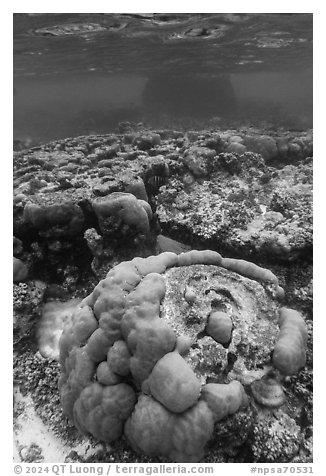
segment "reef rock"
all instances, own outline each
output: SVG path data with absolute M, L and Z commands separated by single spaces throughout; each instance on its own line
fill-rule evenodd
M 143 129 L 134 132 L 132 138 L 125 134 L 95 135 L 57 141 L 33 149 L 16 152 L 14 159 L 14 234 L 23 240 L 32 233 L 43 243 L 56 238 L 72 242 L 77 239 L 82 240 L 85 230 L 96 227 L 99 212 L 98 201 L 106 202 L 111 211 L 110 217 L 99 215 L 101 233 L 117 239 L 129 240 L 131 246 L 144 231 L 158 234 L 157 220 L 163 225 L 164 231 L 173 230 L 176 237 L 186 236 L 194 242 L 205 241 L 215 248 L 255 256 L 273 256 L 280 259 L 291 260 L 312 253 L 312 159 L 312 132 L 263 134 L 257 130 L 190 131 L 186 133 L 166 130 L 155 131 Z M 120 196 L 117 201 L 117 193 L 134 196 L 137 201 Z M 123 209 L 119 213 L 115 206 L 118 202 Z

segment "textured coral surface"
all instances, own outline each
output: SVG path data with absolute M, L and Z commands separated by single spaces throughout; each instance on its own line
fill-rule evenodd
M 43 446 L 50 441 L 59 461 L 156 462 L 162 461 L 195 462 L 309 462 L 312 458 L 312 158 L 312 131 L 269 133 L 244 128 L 240 130 L 185 132 L 167 130 L 141 131 L 61 140 L 14 154 L 14 243 L 15 435 L 18 461 L 51 461 L 52 457 Z M 31 421 L 39 431 L 32 436 L 23 421 Z M 71 298 L 82 304 L 68 310 Z M 62 331 L 60 363 L 58 341 Z
M 274 368 L 270 358 L 276 341 L 281 342 L 284 314 L 292 312 L 299 319 L 295 311 L 280 309 L 277 299 L 278 279 L 270 271 L 243 260 L 226 260 L 213 251 L 193 251 L 177 254 L 170 252 L 121 263 L 111 270 L 74 312 L 60 339 L 60 359 L 62 371 L 59 384 L 63 409 L 81 431 L 109 443 L 121 438 L 125 427 L 125 434 L 133 449 L 149 456 L 162 456 L 176 462 L 197 462 L 204 456 L 205 446 L 213 438 L 214 424 L 248 406 L 249 401 L 245 389 L 259 381 Z M 233 325 L 228 343 L 221 343 L 211 334 L 209 324 L 211 315 L 223 310 Z M 270 405 L 270 400 L 259 398 L 260 387 L 255 386 L 254 399 L 265 407 L 283 405 L 283 400 Z M 184 297 L 184 289 L 191 284 L 198 298 L 190 306 Z M 123 373 L 112 358 L 113 346 L 120 342 L 114 353 L 120 352 L 124 363 Z M 177 341 L 188 338 L 188 347 L 180 356 Z M 282 371 L 282 355 L 278 354 L 277 366 Z M 289 344 L 297 345 L 297 338 L 289 336 Z M 306 340 L 301 342 L 301 353 L 305 355 Z M 223 263 L 229 268 L 237 269 L 243 276 L 223 267 Z M 305 365 L 305 360 L 300 360 L 297 370 Z M 261 284 L 246 277 L 254 275 Z M 300 317 L 300 326 L 305 329 L 304 319 Z M 87 316 L 80 325 L 80 314 Z M 281 333 L 278 339 L 279 312 Z M 284 355 L 285 367 L 289 358 Z
M 15 153 L 14 166 L 14 217 L 15 232 L 20 235 L 30 229 L 45 237 L 81 234 L 98 214 L 96 197 L 108 197 L 113 192 L 132 193 L 140 200 L 146 200 L 146 188 L 149 195 L 157 194 L 157 212 L 162 226 L 174 234 L 196 241 L 209 240 L 210 246 L 236 251 L 242 249 L 258 255 L 271 254 L 283 259 L 293 259 L 306 253 L 311 249 L 312 241 L 312 160 L 312 133 L 282 133 L 278 136 L 264 136 L 254 130 L 203 132 L 194 135 L 175 131 L 146 131 L 148 137 L 160 137 L 159 141 L 153 140 L 145 151 L 141 144 L 145 131 L 116 135 L 88 136 L 54 142 L 42 147 Z M 126 223 L 145 232 L 149 229 L 143 212 L 135 201 L 133 213 L 125 204 L 120 217 L 113 211 L 110 226 Z M 103 235 L 110 233 L 110 228 L 101 221 Z M 242 150 L 235 150 L 232 144 L 242 144 Z M 142 215 L 137 224 L 134 217 Z

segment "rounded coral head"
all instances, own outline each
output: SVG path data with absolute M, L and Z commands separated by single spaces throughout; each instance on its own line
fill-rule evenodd
M 278 303 L 267 288 L 279 286 L 276 277 L 267 270 L 242 260 L 224 260 L 217 252 L 192 250 L 178 254 L 171 252 L 121 263 L 109 271 L 107 275 L 74 311 L 60 338 L 60 360 L 62 372 L 59 385 L 63 409 L 83 433 L 89 433 L 101 440 L 111 442 L 125 435 L 134 449 L 149 456 L 160 456 L 176 462 L 197 462 L 203 457 L 206 445 L 213 435 L 214 425 L 234 414 L 247 414 L 248 398 L 245 388 L 248 378 L 254 381 L 251 394 L 265 406 L 270 394 L 280 389 L 270 380 L 259 379 L 252 371 L 250 344 L 260 351 L 255 353 L 257 361 L 265 362 L 269 359 L 280 329 L 282 338 L 287 335 L 285 322 L 277 317 Z M 107 213 L 106 204 L 101 204 L 97 212 L 103 216 Z M 191 305 L 186 298 L 185 290 L 192 290 Z M 118 203 L 113 203 L 120 211 L 125 209 Z M 273 354 L 277 363 L 277 348 Z

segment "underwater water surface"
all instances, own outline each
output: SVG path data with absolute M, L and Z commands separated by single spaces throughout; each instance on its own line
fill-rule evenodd
M 174 127 L 184 130 L 203 127 L 236 127 L 240 125 L 303 130 L 312 127 L 312 14 L 192 14 L 20 14 L 14 14 L 14 147 L 18 149 L 60 138 L 96 133 L 114 132 L 121 121 L 141 122 L 151 127 Z

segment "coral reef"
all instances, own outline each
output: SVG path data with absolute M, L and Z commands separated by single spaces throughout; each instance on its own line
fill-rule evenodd
M 115 242 L 124 241 L 130 247 L 136 247 L 138 255 L 144 257 L 154 252 L 156 236 L 161 233 L 159 221 L 165 235 L 215 249 L 244 257 L 275 258 L 287 261 L 309 256 L 312 246 L 312 159 L 312 131 L 298 133 L 290 132 L 261 134 L 259 130 L 189 131 L 147 130 L 143 128 L 129 133 L 87 136 L 57 141 L 40 147 L 14 153 L 14 233 L 17 238 L 24 241 L 32 235 L 39 246 L 53 248 L 58 252 L 65 247 L 64 241 L 85 240 L 84 234 L 87 229 L 95 229 L 102 238 L 108 236 Z M 94 262 L 94 269 L 102 278 L 102 272 Z M 112 246 L 104 240 L 103 245 L 110 252 Z M 100 204 L 107 204 L 105 218 Z M 145 232 L 147 236 L 144 244 L 142 236 Z M 104 258 L 108 266 L 111 258 Z
M 191 369 L 186 363 L 184 359 L 176 352 L 171 352 L 164 355 L 156 364 L 153 368 L 148 380 L 149 393 L 166 408 L 172 412 L 177 413 L 182 413 L 195 404 L 199 397 L 200 393 L 200 383 Z
M 31 280 L 25 283 L 21 282 L 13 284 L 13 325 L 14 343 L 18 343 L 20 340 L 29 336 L 33 327 L 38 320 L 41 313 L 41 309 L 43 304 L 43 298 L 46 287 L 46 283 L 36 280 Z
M 256 165 L 247 167 L 253 154 L 247 153 L 240 155 L 228 154 L 228 165 L 221 165 L 222 156 L 226 161 L 225 154 L 220 154 L 214 158 L 214 164 L 212 172 L 199 180 L 191 174 L 194 180 L 185 182 L 185 176 L 177 175 L 169 181 L 169 186 L 158 195 L 157 214 L 164 229 L 192 240 L 209 243 L 215 249 L 236 252 L 267 259 L 272 255 L 279 260 L 293 260 L 311 255 L 312 243 L 312 191 L 311 187 L 312 171 L 312 162 L 306 161 L 292 165 L 287 165 L 278 170 L 264 164 L 262 168 Z
M 257 422 L 253 432 L 254 438 L 252 447 L 255 461 L 273 462 L 284 463 L 289 462 L 298 451 L 301 438 L 300 435 L 300 429 L 293 419 L 286 415 L 278 413 L 274 416 L 263 418 Z
M 276 276 L 267 270 L 244 260 L 226 260 L 215 252 L 194 250 L 177 255 L 171 252 L 121 263 L 111 270 L 74 312 L 60 339 L 60 361 L 62 370 L 59 385 L 63 409 L 81 431 L 108 442 L 116 441 L 122 434 L 125 423 L 125 434 L 134 449 L 150 456 L 165 456 L 170 460 L 178 462 L 192 462 L 200 460 L 204 456 L 205 446 L 212 437 L 215 423 L 248 405 L 248 398 L 243 386 L 259 380 L 272 366 L 270 355 L 278 336 L 277 317 L 278 303 L 271 287 L 279 288 Z M 210 329 L 210 317 L 223 309 L 231 313 L 234 327 L 227 350 L 208 336 L 201 335 Z M 194 325 L 180 308 L 184 295 L 180 290 L 190 280 L 202 302 L 195 303 L 199 319 Z M 253 364 L 251 346 L 256 347 L 262 347 Z M 170 288 L 175 273 L 180 286 Z M 250 278 L 238 276 L 230 267 L 250 276 Z M 234 294 L 236 279 L 241 290 Z M 223 380 L 208 383 L 207 377 Z M 230 355 L 237 356 L 230 367 Z M 204 277 L 210 276 L 209 287 Z M 252 278 L 262 281 L 265 288 Z M 260 404 L 266 405 L 265 399 L 260 399 Z
M 279 323 L 280 329 L 280 334 L 275 347 L 273 355 L 273 364 L 285 375 L 290 375 L 295 373 L 306 364 L 306 348 L 308 335 L 306 326 L 303 317 L 296 311 L 291 309 L 283 308 L 280 311 Z
M 207 403 L 211 411 L 213 412 L 215 421 L 219 421 L 227 416 L 232 414 L 242 408 L 246 408 L 248 404 L 248 399 L 242 385 L 238 381 L 234 380 L 227 384 L 217 384 L 211 383 L 204 386 L 202 390 L 202 397 Z
M 84 224 L 84 217 L 82 211 L 78 205 L 70 201 L 62 201 L 60 204 L 56 203 L 42 206 L 31 202 L 27 202 L 24 208 L 23 218 L 25 223 L 39 230 L 39 235 L 47 237 L 56 237 L 74 235 L 80 233 Z
M 107 228 L 112 228 L 112 224 L 110 223 L 110 219 L 115 218 L 129 226 L 133 226 L 143 233 L 148 233 L 150 228 L 149 221 L 152 217 L 152 211 L 149 205 L 146 201 L 138 199 L 132 194 L 119 192 L 114 192 L 105 198 L 97 199 L 92 202 L 92 206 L 95 213 L 98 218 L 100 228 L 103 234 L 107 234 Z M 105 223 L 108 218 L 110 224 L 108 227 Z
M 226 344 L 230 341 L 231 337 L 232 327 L 232 320 L 226 313 L 219 311 L 214 311 L 209 315 L 206 331 L 213 339 L 222 344 Z
M 300 462 L 311 461 L 312 409 L 312 158 L 312 132 L 263 131 L 252 129 L 182 131 L 137 129 L 126 123 L 117 134 L 95 135 L 60 140 L 14 154 L 14 340 L 18 354 L 15 360 L 15 383 L 32 399 L 37 413 L 48 427 L 69 443 L 62 461 L 158 462 L 163 460 L 218 462 Z M 47 452 L 40 453 L 42 438 L 33 445 L 19 444 L 19 459 L 45 461 Z M 92 456 L 84 456 L 75 445 L 80 441 L 99 450 Z M 57 342 L 61 333 L 60 396 L 56 387 L 59 370 Z M 83 300 L 72 312 L 71 299 Z M 47 358 L 43 360 L 37 350 L 37 335 L 40 349 Z M 17 399 L 15 410 L 25 412 Z M 70 420 L 62 415 L 62 406 Z M 76 426 L 85 436 L 78 436 Z
M 264 406 L 271 407 L 277 407 L 282 405 L 285 401 L 285 394 L 280 382 L 277 378 L 273 378 L 272 376 L 267 374 L 260 380 L 254 381 L 251 385 L 251 390 L 255 400 L 259 403 Z

